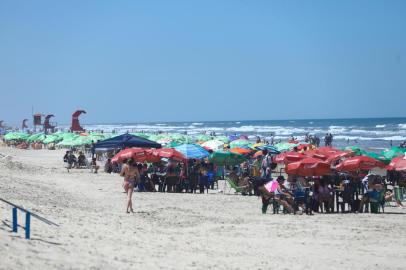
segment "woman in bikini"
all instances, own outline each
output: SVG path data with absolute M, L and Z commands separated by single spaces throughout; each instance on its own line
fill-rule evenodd
M 137 167 L 133 160 L 131 158 L 127 160 L 127 163 L 123 165 L 120 175 L 124 177 L 123 187 L 127 195 L 126 211 L 127 213 L 134 212 L 133 210 L 132 203 L 132 195 L 134 187 L 135 187 L 136 181 L 139 181 L 140 177 L 140 175 Z

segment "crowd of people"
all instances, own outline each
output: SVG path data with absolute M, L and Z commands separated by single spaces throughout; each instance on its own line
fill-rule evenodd
M 262 200 L 262 212 L 266 214 L 270 204 L 275 211 L 282 207 L 284 212 L 291 213 L 334 212 L 346 210 L 356 212 L 363 212 L 366 206 L 373 201 L 379 201 L 382 207 L 384 202 L 394 200 L 398 206 L 403 207 L 402 203 L 394 198 L 393 186 L 405 186 L 405 173 L 392 171 L 384 177 L 369 174 L 365 171 L 355 174 L 336 173 L 319 177 L 304 177 L 285 174 L 275 162 L 275 155 L 263 149 L 262 155 L 250 156 L 248 160 L 236 166 L 219 166 L 212 163 L 207 159 L 193 159 L 185 161 L 171 160 L 164 160 L 154 163 L 139 163 L 130 158 L 122 163 L 112 162 L 109 157 L 104 164 L 104 173 L 119 174 L 125 178 L 122 185 L 127 197 L 126 212 L 131 213 L 133 191 L 142 192 L 197 193 L 203 194 L 212 190 L 219 192 L 218 181 L 224 180 L 233 187 L 237 188 L 243 195 L 253 195 L 260 196 Z M 92 168 L 96 174 L 99 167 L 93 152 L 89 153 L 91 162 L 87 162 L 86 156 L 80 150 L 77 158 L 72 151 L 67 151 L 64 157 L 68 170 L 74 168 Z M 292 151 L 300 151 L 295 147 Z

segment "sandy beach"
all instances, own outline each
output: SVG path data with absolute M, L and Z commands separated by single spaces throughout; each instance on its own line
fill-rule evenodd
M 405 269 L 406 263 L 405 251 L 406 241 L 406 209 L 387 207 L 384 214 L 318 214 L 307 216 L 261 214 L 259 197 L 215 193 L 205 194 L 133 193 L 135 214 L 126 214 L 124 210 L 125 196 L 121 187 L 122 180 L 118 175 L 92 174 L 87 170 L 73 170 L 70 174 L 64 169 L 62 159 L 64 150 L 21 150 L 9 148 L 0 148 L 0 197 L 11 201 L 57 223 L 59 227 L 47 225 L 32 219 L 32 240 L 25 240 L 22 227 L 17 234 L 11 232 L 11 207 L 0 202 L 0 269 L 125 269 L 137 267 L 143 269 L 348 269 Z M 24 215 L 19 214 L 19 223 L 23 224 Z

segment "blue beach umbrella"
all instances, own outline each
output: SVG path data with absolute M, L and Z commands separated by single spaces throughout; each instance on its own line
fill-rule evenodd
M 180 152 L 185 158 L 190 159 L 200 159 L 209 156 L 209 152 L 202 147 L 198 145 L 194 144 L 181 144 L 183 145 L 176 146 L 175 149 L 176 150 Z

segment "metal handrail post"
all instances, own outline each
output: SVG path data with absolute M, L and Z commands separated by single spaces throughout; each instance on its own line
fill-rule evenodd
M 30 239 L 30 219 L 31 215 L 30 212 L 26 212 L 26 218 L 25 233 L 25 237 L 26 239 Z
M 17 232 L 18 228 L 17 215 L 17 210 L 19 210 L 15 207 L 13 207 L 12 212 L 12 230 L 13 232 Z

